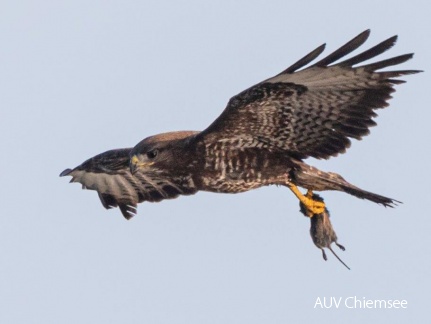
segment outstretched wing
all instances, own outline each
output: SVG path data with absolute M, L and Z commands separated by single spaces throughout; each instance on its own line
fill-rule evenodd
M 71 182 L 78 182 L 82 184 L 83 189 L 89 189 L 97 191 L 102 204 L 107 210 L 114 207 L 119 207 L 123 215 L 127 219 L 133 218 L 137 211 L 137 204 L 144 201 L 157 202 L 162 200 L 175 198 L 180 195 L 187 195 L 195 193 L 166 182 L 166 180 L 160 182 L 157 176 L 138 173 L 134 175 L 131 174 L 129 168 L 129 155 L 132 148 L 125 148 L 104 152 L 89 159 L 74 169 L 66 169 L 59 176 L 72 176 Z
M 405 82 L 394 78 L 404 75 L 420 72 L 415 70 L 404 70 L 377 72 L 377 70 L 402 63 L 410 59 L 414 54 L 402 55 L 370 64 L 353 67 L 386 51 L 395 44 L 397 36 L 392 37 L 353 57 L 336 64 L 331 64 L 360 47 L 370 35 L 368 29 L 323 59 L 300 71 L 296 71 L 309 63 L 323 52 L 325 45 L 319 47 L 279 74 L 244 91 L 232 98 L 223 113 L 197 138 L 207 143 L 216 142 L 229 142 L 232 148 L 238 147 L 259 147 L 283 151 L 300 158 L 312 157 L 325 159 L 343 152 L 350 146 L 350 138 L 360 139 L 369 133 L 369 127 L 374 126 L 375 109 L 388 106 L 387 101 L 394 90 L 393 85 Z

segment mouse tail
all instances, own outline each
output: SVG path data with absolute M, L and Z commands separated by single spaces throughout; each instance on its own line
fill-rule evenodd
M 328 248 L 334 255 L 347 269 L 351 270 L 338 256 L 333 250 L 330 246 Z

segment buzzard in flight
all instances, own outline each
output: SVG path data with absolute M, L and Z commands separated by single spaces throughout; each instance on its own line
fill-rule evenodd
M 72 176 L 71 182 L 80 182 L 85 189 L 96 190 L 102 203 L 105 208 L 119 207 L 125 218 L 129 219 L 137 213 L 137 204 L 144 201 L 154 202 L 193 194 L 200 190 L 221 193 L 237 193 L 269 185 L 281 185 L 289 188 L 306 208 L 309 215 L 320 214 L 325 210 L 324 202 L 313 199 L 313 191 L 337 190 L 387 206 L 397 204 L 396 200 L 363 190 L 349 183 L 338 174 L 321 171 L 303 162 L 308 157 L 326 159 L 344 152 L 350 145 L 350 138 L 360 139 L 369 133 L 369 127 L 374 126 L 375 109 L 386 107 L 396 84 L 403 83 L 398 77 L 419 72 L 415 70 L 378 71 L 384 68 L 400 64 L 412 58 L 413 54 L 406 54 L 368 64 L 362 63 L 383 53 L 395 44 L 397 37 L 392 37 L 361 53 L 337 63 L 341 59 L 362 45 L 371 31 L 367 30 L 324 58 L 309 66 L 305 67 L 323 52 L 325 45 L 320 46 L 280 73 L 247 89 L 231 98 L 222 114 L 204 131 L 182 131 L 160 134 L 146 138 L 132 148 L 111 150 L 95 156 L 73 169 L 65 169 L 59 176 Z M 307 194 L 302 194 L 297 186 L 307 189 Z

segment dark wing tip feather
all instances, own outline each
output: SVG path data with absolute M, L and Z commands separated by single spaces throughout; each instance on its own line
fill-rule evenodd
M 314 50 L 296 62 L 280 73 L 278 74 L 289 74 L 294 72 L 303 67 L 312 61 L 320 55 L 324 50 L 326 46 L 326 44 L 322 44 L 322 45 L 318 47 Z
M 400 64 L 405 62 L 409 60 L 413 57 L 414 53 L 411 53 L 407 54 L 401 55 L 384 60 L 377 62 L 361 66 L 363 68 L 366 70 L 371 71 L 375 71 L 386 67 Z
M 132 217 L 136 215 L 137 211 L 136 204 L 135 206 L 123 204 L 119 204 L 120 211 L 121 211 L 123 216 L 124 216 L 126 220 L 130 220 Z
M 391 37 L 369 49 L 353 57 L 337 64 L 340 66 L 352 66 L 375 57 L 379 55 L 388 50 L 394 46 L 397 40 L 398 36 L 397 37 L 396 35 Z
M 61 177 L 69 175 L 72 171 L 72 169 L 69 168 L 65 169 L 65 170 L 61 172 L 59 176 Z
M 117 204 L 114 197 L 111 195 L 107 194 L 103 194 L 98 191 L 98 195 L 101 202 L 104 208 L 109 209 L 110 209 L 117 206 Z
M 338 49 L 310 67 L 317 66 L 326 66 L 334 62 L 344 56 L 350 53 L 362 45 L 368 38 L 370 34 L 370 29 L 367 29 Z M 303 67 L 308 64 L 315 59 L 324 51 L 326 44 L 322 44 L 322 45 L 318 47 L 277 75 L 286 74 L 290 74 L 295 72 L 299 69 Z M 375 53 L 371 56 L 369 58 L 373 57 L 379 54 L 378 50 L 384 51 L 392 47 L 396 40 L 398 36 L 394 36 L 381 43 L 368 51 L 358 55 L 351 59 L 354 63 L 355 60 L 364 61 L 366 56 Z M 350 64 L 346 61 L 346 65 Z
M 311 67 L 323 67 L 328 65 L 334 62 L 355 50 L 363 44 L 368 38 L 370 34 L 370 28 L 369 30 L 364 31 L 348 42 L 327 56 L 313 65 Z
M 309 67 L 326 67 L 341 58 L 351 53 L 365 43 L 370 34 L 369 28 L 330 54 Z M 358 64 L 375 57 L 383 53 L 393 47 L 398 39 L 398 35 L 396 35 L 389 38 L 367 50 L 357 55 L 337 64 L 337 66 L 348 67 Z M 375 71 L 386 67 L 400 64 L 412 58 L 414 54 L 410 53 L 366 65 L 360 66 L 369 71 Z M 323 44 L 280 73 L 281 74 L 293 73 L 306 65 L 319 56 L 325 48 L 325 44 Z M 420 70 L 409 70 L 402 74 L 409 74 L 423 72 Z
M 120 202 L 114 195 L 109 194 L 105 194 L 98 192 L 98 195 L 102 204 L 106 209 L 110 209 L 118 206 L 123 216 L 128 220 L 129 220 L 134 216 L 137 214 L 137 205 L 133 205 Z
M 401 76 L 406 75 L 414 74 L 424 72 L 420 70 L 399 70 L 397 71 L 387 71 L 379 72 L 379 74 L 382 78 L 387 79 L 388 79 Z

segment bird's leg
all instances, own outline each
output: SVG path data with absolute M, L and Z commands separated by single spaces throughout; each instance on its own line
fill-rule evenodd
M 311 217 L 315 214 L 319 214 L 323 213 L 325 209 L 325 205 L 324 202 L 319 201 L 315 200 L 312 199 L 313 194 L 312 190 L 308 190 L 305 196 L 300 191 L 297 186 L 291 183 L 286 184 L 288 187 L 295 195 L 306 208 L 307 210 L 307 216 Z

